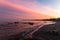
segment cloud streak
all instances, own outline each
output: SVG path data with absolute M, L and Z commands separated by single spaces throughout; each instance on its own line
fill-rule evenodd
M 1 1 L 0 2 L 0 18 L 6 18 L 15 19 L 13 18 L 17 19 L 21 19 L 22 18 L 27 19 L 31 18 L 29 19 L 38 19 L 41 18 L 39 19 L 47 18 L 58 17 L 59 17 L 59 12 L 58 12 L 54 9 L 49 6 L 45 6 L 40 3 L 37 2 L 37 0 L 32 0 L 34 1 L 30 0 L 3 0 Z M 52 16 L 53 17 L 51 17 L 51 16 Z
M 39 14 L 37 14 L 39 13 L 35 11 L 28 8 L 24 7 L 20 5 L 13 4 L 5 1 L 2 1 L 0 4 L 1 4 L 10 8 L 12 8 L 18 11 L 21 11 L 26 14 L 25 17 L 23 14 L 23 17 L 28 18 L 39 18 L 43 17 L 44 19 L 44 16 L 48 17 L 46 18 L 51 18 L 45 15 L 40 14 L 42 15 Z M 21 16 L 20 14 L 20 17 L 18 13 L 18 16 L 17 13 L 11 12 L 13 13 L 14 16 L 15 14 L 15 18 L 17 14 L 17 18 L 20 18 Z M 12 13 L 10 12 L 9 12 L 7 11 L 7 13 Z M 22 14 L 21 12 L 19 13 Z M 9 15 L 10 14 L 8 14 L 8 15 Z M 5 11 L 5 12 L 6 12 L 6 11 Z M 11 15 L 12 15 L 12 14 L 11 14 Z

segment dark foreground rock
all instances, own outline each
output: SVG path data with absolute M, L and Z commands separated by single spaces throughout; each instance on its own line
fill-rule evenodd
M 55 23 L 57 24 L 46 25 L 41 28 L 33 34 L 33 39 L 38 40 L 60 40 L 60 23 Z

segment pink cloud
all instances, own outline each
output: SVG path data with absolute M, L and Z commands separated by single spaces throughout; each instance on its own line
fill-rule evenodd
M 30 15 L 27 16 L 25 17 L 28 18 L 28 16 L 32 17 L 30 18 L 42 18 L 40 17 L 46 18 L 44 17 L 49 18 L 51 17 L 46 15 L 45 15 L 40 12 L 40 13 L 35 10 L 29 8 L 19 5 L 11 3 L 6 1 L 2 1 L 0 4 L 4 5 L 11 8 L 18 10 L 20 10 L 27 13 L 28 14 Z M 15 15 L 18 13 L 14 14 L 14 16 L 13 15 L 11 16 L 15 17 L 19 18 L 20 16 Z M 37 6 L 33 4 L 32 6 Z

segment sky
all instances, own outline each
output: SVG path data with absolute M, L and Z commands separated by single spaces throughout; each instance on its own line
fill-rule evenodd
M 13 19 L 40 19 L 53 18 L 59 18 L 60 16 L 60 0 L 0 0 L 0 20 Z

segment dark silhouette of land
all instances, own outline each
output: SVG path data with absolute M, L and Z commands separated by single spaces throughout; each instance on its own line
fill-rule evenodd
M 49 19 L 42 19 L 42 21 L 51 21 L 60 22 L 60 18 L 53 18 Z
M 25 19 L 27 22 L 27 20 L 30 21 L 51 21 L 60 22 L 60 18 L 52 18 L 48 19 Z

